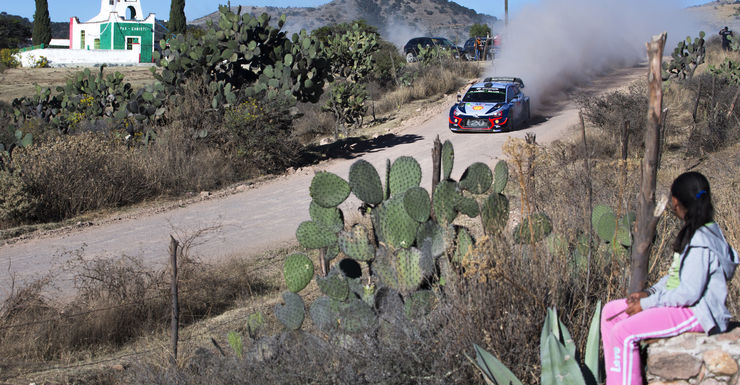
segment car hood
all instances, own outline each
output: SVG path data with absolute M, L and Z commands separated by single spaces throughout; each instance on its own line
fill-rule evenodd
M 467 115 L 481 116 L 490 114 L 502 107 L 505 103 L 470 103 L 467 102 L 463 103 L 459 103 L 457 107 L 460 112 Z

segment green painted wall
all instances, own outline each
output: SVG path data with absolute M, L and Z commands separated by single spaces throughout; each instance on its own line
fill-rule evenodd
M 149 24 L 135 23 L 114 23 L 111 29 L 113 36 L 113 45 L 112 49 L 121 50 L 126 50 L 126 37 L 139 37 L 139 42 L 141 45 L 141 55 L 140 62 L 147 63 L 152 61 L 153 45 L 154 32 L 153 31 L 153 25 Z
M 111 36 L 112 32 L 111 23 L 104 23 L 100 25 L 100 49 L 112 49 L 111 42 Z

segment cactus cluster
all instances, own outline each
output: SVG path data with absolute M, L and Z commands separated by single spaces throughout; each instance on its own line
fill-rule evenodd
M 297 241 L 303 248 L 320 250 L 322 269 L 315 279 L 322 294 L 310 307 L 309 313 L 314 325 L 323 330 L 361 331 L 374 326 L 377 318 L 375 296 L 381 290 L 389 290 L 404 299 L 406 316 L 416 319 L 430 310 L 435 302 L 434 289 L 449 269 L 448 264 L 458 265 L 474 249 L 475 241 L 465 228 L 453 224 L 459 213 L 475 218 L 481 213 L 484 226 L 491 232 L 501 232 L 508 219 L 508 200 L 501 194 L 508 178 L 507 168 L 503 162 L 498 163 L 495 173 L 484 163 L 475 163 L 466 169 L 460 182 L 450 179 L 455 152 L 448 140 L 442 147 L 443 179 L 436 187 L 432 198 L 427 190 L 421 187 L 422 169 L 413 157 L 404 156 L 387 162 L 385 178 L 381 178 L 374 166 L 364 160 L 358 160 L 350 168 L 348 181 L 328 172 L 316 172 L 309 189 L 312 200 L 309 209 L 311 219 L 300 224 L 296 232 Z M 284 273 L 289 294 L 305 286 L 305 256 L 300 254 L 287 257 Z M 370 228 L 360 222 L 345 230 L 342 212 L 339 207 L 351 193 L 363 202 L 363 213 L 369 215 Z M 330 267 L 330 262 L 339 252 L 344 257 Z M 484 201 L 485 211 L 480 208 L 478 200 Z M 291 329 L 295 324 L 285 324 Z
M 709 65 L 709 68 L 712 73 L 718 76 L 727 80 L 732 84 L 737 86 L 740 85 L 740 62 L 732 60 L 729 58 L 725 58 L 725 60 L 718 66 Z
M 706 57 L 705 36 L 705 31 L 700 31 L 699 36 L 693 39 L 688 35 L 686 39 L 679 42 L 671 55 L 671 61 L 663 63 L 663 79 L 666 80 L 671 77 L 675 77 L 680 80 L 691 79 L 697 67 L 704 63 Z
M 20 129 L 15 129 L 15 131 L 12 126 L 8 127 L 13 135 L 8 135 L 9 139 L 2 142 L 0 142 L 0 171 L 8 169 L 11 163 L 13 151 L 18 147 L 29 147 L 33 142 L 33 135 L 30 133 L 23 133 Z
M 184 34 L 161 44 L 166 48 L 162 54 L 154 53 L 155 62 L 161 67 L 161 73 L 155 73 L 155 77 L 170 89 L 181 87 L 187 78 L 198 76 L 208 79 L 213 107 L 235 104 L 238 96 L 253 97 L 262 97 L 272 100 L 282 99 L 292 101 L 317 102 L 323 90 L 324 83 L 328 76 L 329 64 L 323 54 L 321 44 L 303 31 L 289 38 L 282 28 L 286 19 L 284 14 L 277 22 L 277 28 L 270 25 L 271 17 L 266 14 L 255 17 L 249 14 L 241 14 L 241 7 L 236 14 L 225 6 L 219 6 L 220 17 L 217 26 L 210 22 L 202 36 Z

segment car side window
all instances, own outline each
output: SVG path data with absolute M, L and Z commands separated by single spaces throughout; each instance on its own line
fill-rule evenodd
M 515 99 L 520 97 L 520 91 L 518 87 L 517 86 L 513 86 L 509 88 L 510 95 L 509 100 Z

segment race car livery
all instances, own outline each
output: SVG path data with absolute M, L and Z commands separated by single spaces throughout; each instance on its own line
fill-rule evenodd
M 530 100 L 522 91 L 524 84 L 521 79 L 510 77 L 485 78 L 482 82 L 473 84 L 461 98 L 458 94 L 458 102 L 451 107 L 449 114 L 449 129 L 454 132 L 497 132 L 514 130 L 523 126 L 530 119 Z

